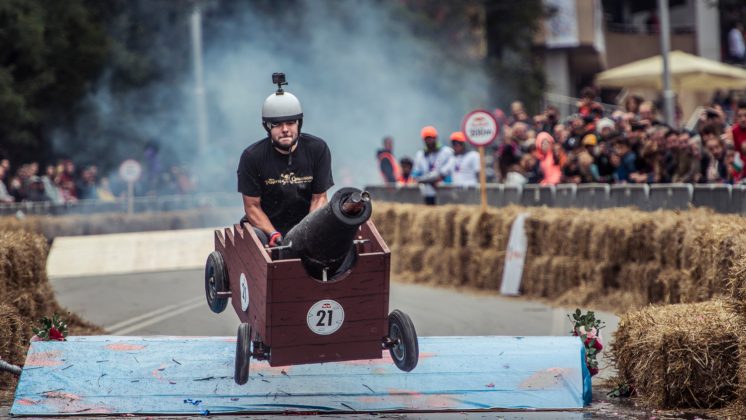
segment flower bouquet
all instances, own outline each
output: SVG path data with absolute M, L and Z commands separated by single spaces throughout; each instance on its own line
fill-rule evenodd
M 573 328 L 570 333 L 574 336 L 580 337 L 585 347 L 586 363 L 591 375 L 595 375 L 599 372 L 598 365 L 597 356 L 603 349 L 602 339 L 600 331 L 604 326 L 603 322 L 595 318 L 593 310 L 583 314 L 579 308 L 574 313 L 567 316 L 573 324 Z
M 66 323 L 59 318 L 56 313 L 51 319 L 46 317 L 41 318 L 39 321 L 41 328 L 31 328 L 35 335 L 31 339 L 31 341 L 66 341 L 66 337 L 68 334 Z

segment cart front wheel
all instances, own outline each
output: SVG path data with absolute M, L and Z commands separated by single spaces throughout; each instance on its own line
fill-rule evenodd
M 251 348 L 251 329 L 249 323 L 241 323 L 238 328 L 236 353 L 235 358 L 235 366 L 234 379 L 237 384 L 243 385 L 248 381 L 250 368 Z
M 418 362 L 419 353 L 417 336 L 415 328 L 409 316 L 398 310 L 394 310 L 389 316 L 389 337 L 393 343 L 389 350 L 392 358 L 395 364 L 400 370 L 408 372 L 414 369 Z
M 217 251 L 213 251 L 207 258 L 205 270 L 205 292 L 208 305 L 214 313 L 220 313 L 224 311 L 227 305 L 228 297 L 219 296 L 221 292 L 225 292 L 229 291 L 227 275 L 224 261 L 222 255 Z

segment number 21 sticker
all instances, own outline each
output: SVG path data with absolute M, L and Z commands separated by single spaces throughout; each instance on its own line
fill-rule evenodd
M 309 328 L 315 333 L 319 335 L 328 335 L 334 333 L 342 326 L 344 319 L 344 310 L 340 304 L 333 300 L 321 300 L 313 305 L 309 310 L 307 316 L 307 323 Z

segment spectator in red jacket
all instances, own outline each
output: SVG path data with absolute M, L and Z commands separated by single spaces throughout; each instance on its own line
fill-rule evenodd
M 741 161 L 746 162 L 746 102 L 739 102 L 736 114 L 736 120 L 732 127 L 732 136 L 735 149 L 740 155 Z

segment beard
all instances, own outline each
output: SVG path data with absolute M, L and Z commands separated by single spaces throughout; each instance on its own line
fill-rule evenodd
M 273 138 L 271 140 L 273 147 L 286 152 L 289 152 L 298 141 L 299 136 L 295 136 L 292 141 L 288 144 L 283 144 L 279 142 L 280 141 Z

